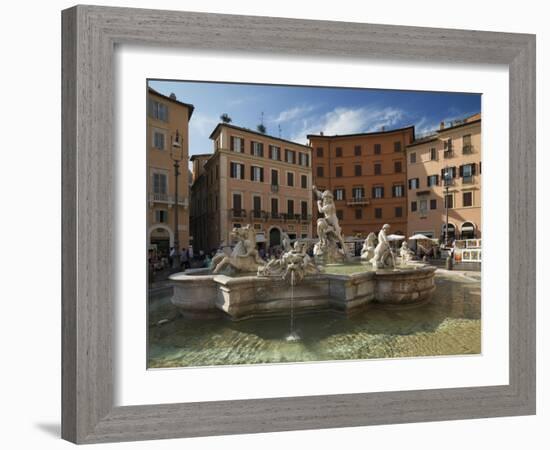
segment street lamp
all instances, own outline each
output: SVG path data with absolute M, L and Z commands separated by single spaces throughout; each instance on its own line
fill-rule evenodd
M 180 169 L 180 163 L 183 158 L 183 148 L 181 142 L 181 138 L 179 134 L 179 130 L 177 130 L 174 139 L 173 137 L 170 153 L 170 157 L 173 162 L 175 179 L 174 214 L 174 255 L 172 263 L 172 269 L 180 269 L 181 262 L 180 255 L 178 221 L 178 178 L 180 174 L 179 167 Z
M 444 201 L 445 203 L 446 214 L 445 231 L 444 238 L 445 246 L 448 246 L 448 235 L 449 213 L 449 203 L 448 201 L 449 189 L 452 179 L 452 175 L 449 167 L 445 165 L 444 172 L 445 199 Z

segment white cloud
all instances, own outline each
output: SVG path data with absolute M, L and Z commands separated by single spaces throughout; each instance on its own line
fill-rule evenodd
M 401 109 L 389 107 L 384 108 L 362 107 L 358 108 L 336 107 L 336 108 L 318 117 L 310 117 L 302 120 L 302 126 L 300 130 L 294 134 L 293 140 L 306 143 L 308 134 L 317 134 L 322 131 L 325 135 L 339 135 L 378 131 L 382 129 L 382 127 L 389 128 L 397 126 L 405 118 L 405 112 Z
M 282 111 L 275 117 L 271 117 L 268 121 L 276 123 L 281 123 L 296 119 L 301 116 L 310 112 L 315 109 L 313 106 L 296 106 L 283 111 Z

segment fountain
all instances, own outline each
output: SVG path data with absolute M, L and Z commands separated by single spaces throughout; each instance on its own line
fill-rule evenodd
M 211 269 L 197 269 L 175 274 L 170 277 L 174 287 L 172 302 L 185 317 L 208 318 L 224 315 L 234 320 L 263 316 L 290 314 L 290 333 L 287 339 L 291 341 L 299 339 L 294 329 L 294 319 L 296 312 L 335 310 L 351 315 L 364 310 L 371 303 L 399 306 L 424 303 L 430 299 L 435 288 L 434 279 L 436 267 L 412 261 L 410 255 L 402 245 L 399 266 L 390 244 L 389 225 L 384 225 L 378 234 L 378 244 L 373 233 L 366 239 L 360 261 L 355 261 L 346 253 L 343 236 L 336 216 L 332 194 L 328 191 L 321 193 L 314 188 L 318 201 L 318 211 L 325 216 L 317 221 L 318 242 L 314 246 L 312 258 L 307 253 L 307 243 L 298 241 L 291 247 L 289 242 L 285 242 L 284 251 L 280 258 L 273 258 L 266 262 L 259 257 L 256 247 L 254 229 L 249 226 L 233 229 L 232 236 L 237 242 L 230 255 L 222 253 L 213 258 Z

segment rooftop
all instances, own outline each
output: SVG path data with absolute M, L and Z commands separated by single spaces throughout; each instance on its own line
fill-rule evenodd
M 264 134 L 254 130 L 242 127 L 240 127 L 226 123 L 219 123 L 215 128 L 210 135 L 210 139 L 214 139 L 214 137 L 218 132 L 219 128 L 224 126 L 235 130 L 249 133 L 257 135 L 266 138 L 286 143 L 303 147 L 308 149 L 312 148 L 310 146 L 302 144 L 292 141 L 266 134 Z
M 166 100 L 186 107 L 189 109 L 189 118 L 190 120 L 194 110 L 194 105 L 186 103 L 183 102 L 178 100 L 175 96 L 167 96 L 161 93 L 150 87 L 148 87 L 148 92 L 156 95 L 161 97 Z
M 372 132 L 368 132 L 360 133 L 335 135 L 315 134 L 308 134 L 307 137 L 308 139 L 312 138 L 343 138 L 352 137 L 371 136 L 388 134 L 406 131 L 412 129 L 414 137 L 414 125 L 410 126 L 388 130 L 384 130 Z

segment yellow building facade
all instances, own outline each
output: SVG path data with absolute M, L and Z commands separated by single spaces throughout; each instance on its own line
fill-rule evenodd
M 407 147 L 407 169 L 408 229 L 410 235 L 420 233 L 436 239 L 444 239 L 448 204 L 448 239 L 449 243 L 456 239 L 478 239 L 482 237 L 482 159 L 481 136 L 481 115 L 477 114 L 460 121 L 447 125 L 443 123 L 435 133 L 422 139 L 417 139 Z M 448 176 L 448 186 L 445 181 L 446 172 Z
M 167 254 L 178 240 L 180 249 L 189 247 L 189 172 L 188 168 L 189 140 L 188 124 L 194 110 L 194 106 L 178 100 L 174 94 L 166 96 L 148 87 L 147 94 L 147 230 L 148 247 Z M 179 162 L 179 172 L 177 184 L 178 201 L 175 205 L 176 181 L 174 162 L 176 158 Z M 176 230 L 176 210 L 178 223 Z

